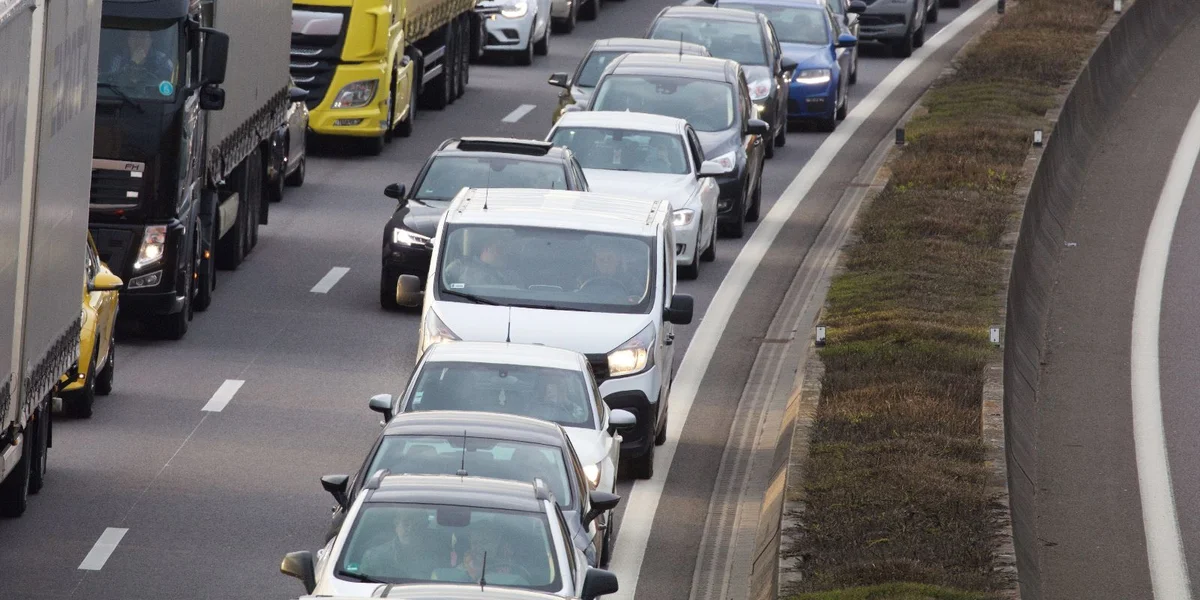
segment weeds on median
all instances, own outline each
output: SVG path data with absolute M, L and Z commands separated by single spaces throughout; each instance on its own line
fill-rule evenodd
M 826 315 L 828 346 L 820 353 L 826 369 L 803 488 L 805 509 L 798 522 L 800 543 L 783 551 L 800 559 L 803 581 L 792 591 L 796 600 L 972 599 L 985 597 L 1005 584 L 992 568 L 997 522 L 987 492 L 986 446 L 981 439 L 981 401 L 985 365 L 996 355 L 985 333 L 996 317 L 1007 252 L 1002 242 L 1022 210 L 1014 194 L 1033 133 L 1096 43 L 1096 32 L 1111 11 L 1109 0 L 1022 0 L 957 60 L 955 73 L 940 79 L 923 99 L 925 111 L 906 126 L 909 143 L 894 162 L 889 184 L 858 217 L 856 241 L 844 250 L 843 268 L 829 291 Z

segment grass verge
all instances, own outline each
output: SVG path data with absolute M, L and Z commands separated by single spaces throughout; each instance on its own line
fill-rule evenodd
M 925 111 L 906 125 L 909 143 L 893 163 L 890 181 L 858 218 L 855 241 L 843 253 L 844 272 L 834 279 L 827 301 L 828 346 L 820 353 L 826 367 L 803 488 L 805 510 L 799 521 L 799 542 L 783 552 L 801 558 L 802 584 L 785 592 L 800 600 L 895 600 L 984 598 L 1007 585 L 992 566 L 999 525 L 987 491 L 986 447 L 981 437 L 981 404 L 985 365 L 997 355 L 987 338 L 987 327 L 996 320 L 1008 254 L 1002 239 L 1014 226 L 1022 208 L 1015 192 L 1035 127 L 1045 127 L 1045 115 L 1096 44 L 1096 31 L 1112 11 L 1109 0 L 1022 0 L 960 57 L 954 73 L 939 80 L 922 101 Z

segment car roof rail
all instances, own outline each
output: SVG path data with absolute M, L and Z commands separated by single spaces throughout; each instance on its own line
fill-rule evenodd
M 534 156 L 544 156 L 554 147 L 553 143 L 537 140 L 523 140 L 503 138 L 473 137 L 464 137 L 459 140 L 457 147 L 458 151 L 494 152 L 529 155 Z
M 388 469 L 379 469 L 371 475 L 365 484 L 363 488 L 373 490 L 378 489 L 383 479 L 391 474 Z

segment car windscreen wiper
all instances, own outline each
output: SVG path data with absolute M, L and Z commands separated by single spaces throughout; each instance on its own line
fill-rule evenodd
M 108 82 L 98 82 L 98 87 L 112 92 L 126 104 L 132 106 L 140 113 L 144 114 L 144 109 L 116 85 Z
M 364 574 L 351 572 L 343 570 L 339 570 L 336 574 L 338 576 L 364 583 L 381 584 L 387 584 L 388 582 L 376 579 Z
M 468 300 L 477 304 L 489 305 L 498 307 L 499 303 L 473 294 L 443 288 L 441 291 L 444 294 L 461 298 Z
M 506 303 L 506 305 L 515 308 L 521 308 L 547 310 L 586 312 L 593 312 L 586 309 L 566 307 L 546 304 L 522 303 Z

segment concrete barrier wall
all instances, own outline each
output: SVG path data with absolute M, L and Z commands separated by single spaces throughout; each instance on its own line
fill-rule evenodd
M 1137 0 L 1097 48 L 1070 91 L 1042 155 L 1030 187 L 1014 255 L 1008 297 L 1004 359 L 1004 410 L 1011 513 L 1022 599 L 1035 600 L 1042 598 L 1036 525 L 1038 390 L 1051 292 L 1057 277 L 1060 254 L 1065 244 L 1065 232 L 1075 209 L 1088 163 L 1109 122 L 1156 58 L 1192 19 L 1200 17 L 1200 0 Z

